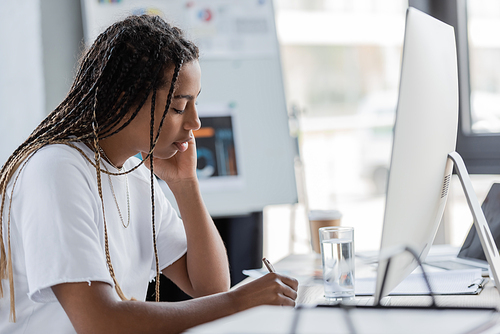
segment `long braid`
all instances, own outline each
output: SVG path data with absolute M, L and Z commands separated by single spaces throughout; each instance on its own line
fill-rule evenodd
M 152 230 L 153 244 L 155 259 L 156 278 L 155 281 L 155 301 L 158 302 L 160 301 L 160 291 L 159 287 L 160 279 L 160 274 L 159 261 L 157 249 L 156 238 L 155 206 L 154 179 L 154 173 L 153 158 L 152 156 L 149 158 L 150 162 L 150 178 L 152 213 Z M 153 150 L 154 132 L 155 116 L 156 94 L 156 89 L 153 90 L 151 102 L 151 110 L 150 133 L 150 152 L 154 151 Z
M 127 300 L 117 281 L 111 261 L 109 249 L 109 240 L 107 231 L 107 227 L 105 211 L 104 198 L 102 192 L 102 185 L 100 167 L 100 155 L 98 133 L 98 128 L 97 119 L 94 113 L 92 124 L 94 134 L 93 147 L 95 163 L 96 175 L 99 195 L 101 202 L 103 217 L 104 236 L 105 244 L 105 253 L 108 269 L 115 285 L 115 289 L 119 297 L 123 300 Z M 97 102 L 97 97 L 98 89 L 96 89 L 94 104 L 94 110 L 96 110 Z
M 183 63 L 181 59 L 180 63 L 175 66 L 172 82 L 168 95 L 167 101 L 161 120 L 159 124 L 159 129 L 161 129 L 163 125 L 164 120 L 170 107 L 171 101 L 173 94 L 175 86 L 175 84 L 177 80 L 179 75 L 180 69 Z M 159 130 L 154 141 L 153 145 L 153 149 L 159 138 L 160 132 Z
M 19 172 L 14 180 L 10 196 L 9 206 L 8 213 L 9 211 L 7 226 L 7 233 L 8 239 L 7 246 L 8 252 L 7 267 L 9 274 L 10 298 L 11 307 L 9 316 L 9 320 L 13 322 L 17 321 L 16 320 L 15 305 L 15 296 L 13 276 L 12 264 L 11 243 L 10 237 L 11 227 L 11 219 L 10 215 L 12 204 L 12 200 L 15 186 L 19 177 L 20 173 Z M 24 162 L 20 169 L 21 171 L 26 164 L 28 159 L 24 161 Z
M 174 72 L 164 111 L 159 126 L 156 138 L 154 138 L 154 127 L 155 121 L 154 121 L 156 94 L 156 90 L 153 91 L 151 106 L 150 138 L 150 155 L 152 153 L 158 140 L 158 137 L 166 115 L 169 109 L 173 95 L 175 85 L 177 81 L 182 64 L 182 60 L 180 64 L 175 66 Z M 158 254 L 156 240 L 155 208 L 154 175 L 153 157 L 151 155 L 150 162 L 151 198 L 152 208 L 152 221 L 153 243 L 155 258 L 156 275 L 155 286 L 155 298 L 156 302 L 160 302 L 160 272 Z
M 10 211 L 16 181 L 25 165 L 33 154 L 46 145 L 65 144 L 77 149 L 89 163 L 96 168 L 99 195 L 103 205 L 101 174 L 120 175 L 131 173 L 149 158 L 151 163 L 152 219 L 154 247 L 158 283 L 159 270 L 154 209 L 154 176 L 152 157 L 165 117 L 170 105 L 181 64 L 197 59 L 199 54 L 196 46 L 184 38 L 181 31 L 155 16 L 142 15 L 129 17 L 111 26 L 99 36 L 82 58 L 78 72 L 67 96 L 34 130 L 26 140 L 14 151 L 0 170 L 0 279 L 8 278 L 11 296 L 11 317 L 15 320 L 13 293 L 14 289 L 12 258 L 10 247 Z M 145 104 L 150 94 L 167 83 L 170 80 L 170 89 L 164 112 L 160 121 L 156 137 L 150 136 L 150 150 L 144 160 L 132 169 L 118 173 L 112 173 L 100 168 L 99 140 L 111 136 L 130 124 Z M 123 294 L 116 279 L 109 254 L 107 229 L 104 221 L 104 231 L 106 242 L 106 260 L 118 294 L 123 299 Z M 3 216 L 5 210 L 7 186 L 16 173 L 11 192 L 6 231 L 4 231 Z M 94 150 L 94 160 L 90 159 L 82 150 L 72 143 L 78 141 L 86 143 Z M 175 69 L 171 80 L 164 78 L 165 70 L 171 66 Z M 4 294 L 0 283 L 0 299 Z M 159 295 L 157 286 L 157 301 Z

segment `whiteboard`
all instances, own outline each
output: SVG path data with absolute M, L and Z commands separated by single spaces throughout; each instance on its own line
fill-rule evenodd
M 272 1 L 262 0 L 145 1 L 135 0 L 108 1 L 82 0 L 82 9 L 86 43 L 91 43 L 101 31 L 114 22 L 132 13 L 149 13 L 158 14 L 186 31 L 188 36 L 200 46 L 200 63 L 202 71 L 202 92 L 198 99 L 198 107 L 203 128 L 203 118 L 217 112 L 231 115 L 237 170 L 237 175 L 200 178 L 201 191 L 210 214 L 215 217 L 242 215 L 261 210 L 268 205 L 297 203 L 294 163 L 297 153 L 295 139 L 290 136 L 282 76 L 278 42 L 276 36 Z M 161 185 L 168 198 L 175 204 L 173 196 L 163 181 Z

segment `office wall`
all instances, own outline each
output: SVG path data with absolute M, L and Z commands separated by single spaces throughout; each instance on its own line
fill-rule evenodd
M 20 144 L 43 117 L 45 101 L 42 56 L 42 44 L 40 30 L 41 19 L 40 0 L 21 0 L 17 1 L 1 1 L 0 6 L 0 166 L 4 163 L 13 150 Z
M 55 108 L 67 94 L 73 78 L 83 39 L 83 31 L 81 19 L 81 6 L 79 0 L 18 0 L 0 2 L 0 165 L 4 163 L 13 150 L 24 140 L 45 116 L 49 112 Z
M 81 15 L 81 7 L 80 0 L 42 0 L 40 5 L 41 13 L 41 34 L 43 50 L 43 60 L 45 91 L 45 109 L 47 113 L 53 110 L 65 97 L 70 87 L 74 77 L 78 61 L 83 48 L 83 31 Z

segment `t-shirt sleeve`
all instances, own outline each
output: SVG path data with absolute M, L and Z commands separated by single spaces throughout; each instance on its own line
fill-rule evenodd
M 113 285 L 106 263 L 102 237 L 99 231 L 99 218 L 100 203 L 92 184 L 89 170 L 79 153 L 64 150 L 42 149 L 32 157 L 22 172 L 15 189 L 12 211 L 22 238 L 29 291 L 28 295 L 34 302 L 51 302 L 56 300 L 51 287 L 60 283 L 102 281 Z
M 161 206 L 161 223 L 157 238 L 157 245 L 159 257 L 159 266 L 160 270 L 166 268 L 185 254 L 187 250 L 187 241 L 184 226 L 176 211 L 172 206 L 161 190 L 157 182 L 156 184 L 157 194 L 157 199 Z M 155 264 L 153 261 L 152 272 L 155 273 Z

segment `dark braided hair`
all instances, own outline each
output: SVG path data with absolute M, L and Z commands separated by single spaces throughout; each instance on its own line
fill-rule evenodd
M 115 23 L 100 35 L 83 57 L 74 81 L 67 96 L 57 108 L 49 114 L 20 146 L 13 153 L 0 170 L 0 279 L 9 278 L 11 301 L 11 320 L 15 322 L 14 289 L 10 240 L 10 202 L 7 226 L 7 251 L 3 239 L 2 219 L 5 203 L 7 185 L 17 170 L 20 170 L 13 182 L 12 193 L 20 172 L 30 157 L 39 149 L 50 144 L 66 144 L 75 148 L 96 168 L 99 194 L 103 203 L 101 184 L 101 172 L 113 175 L 119 175 L 129 173 L 138 168 L 140 164 L 128 171 L 117 173 L 111 173 L 100 168 L 99 140 L 109 137 L 125 128 L 134 119 L 149 97 L 152 96 L 150 142 L 150 151 L 143 161 L 151 157 L 166 115 L 169 109 L 176 83 L 182 64 L 198 59 L 199 55 L 198 48 L 184 37 L 181 30 L 172 26 L 157 16 L 142 15 L 128 17 L 122 21 Z M 163 114 L 159 124 L 158 133 L 154 133 L 154 114 L 156 91 L 170 83 L 170 88 Z M 154 211 L 153 159 L 150 159 L 153 240 L 156 263 L 156 300 L 159 301 L 159 273 Z M 108 268 L 115 283 L 115 288 L 121 299 L 126 299 L 116 280 L 109 255 L 106 222 L 104 216 L 105 245 Z M 81 150 L 70 142 L 82 141 L 94 149 L 94 161 L 90 160 Z M 172 78 L 165 78 L 165 72 L 170 68 L 175 69 Z M 3 297 L 3 289 L 0 283 L 0 298 Z

